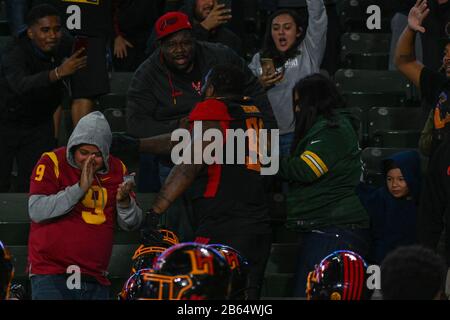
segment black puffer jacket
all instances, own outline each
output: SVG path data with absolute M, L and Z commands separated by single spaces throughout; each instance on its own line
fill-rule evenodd
M 178 121 L 189 114 L 195 104 L 201 101 L 201 97 L 185 74 L 173 73 L 164 65 L 159 48 L 138 68 L 133 78 L 128 92 L 127 117 L 128 133 L 138 137 L 150 137 L 171 132 L 178 127 Z M 254 98 L 257 104 L 261 107 L 266 119 L 266 125 L 276 126 L 271 107 L 264 90 L 248 68 L 245 61 L 237 55 L 234 51 L 223 45 L 197 41 L 195 46 L 194 67 L 193 74 L 198 74 L 202 80 L 211 68 L 219 64 L 234 64 L 243 70 L 247 77 L 242 80 L 242 84 L 246 89 L 244 94 Z

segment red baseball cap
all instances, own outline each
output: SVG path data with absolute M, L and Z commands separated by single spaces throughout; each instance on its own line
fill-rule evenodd
M 181 12 L 168 12 L 162 16 L 156 21 L 155 25 L 155 29 L 157 37 L 157 41 L 169 35 L 181 30 L 188 29 L 188 30 L 192 29 L 192 26 L 187 15 Z

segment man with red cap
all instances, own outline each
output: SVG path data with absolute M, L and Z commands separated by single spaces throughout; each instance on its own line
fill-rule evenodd
M 171 132 L 179 126 L 179 120 L 187 116 L 197 102 L 202 100 L 201 94 L 202 80 L 214 65 L 230 63 L 237 66 L 247 75 L 242 81 L 246 94 L 260 101 L 268 118 L 274 120 L 271 108 L 264 90 L 248 68 L 245 61 L 229 48 L 219 44 L 199 42 L 192 36 L 192 27 L 187 15 L 180 12 L 169 12 L 157 20 L 155 27 L 159 48 L 139 67 L 132 80 L 128 94 L 127 115 L 128 119 L 128 133 L 141 138 L 154 136 Z

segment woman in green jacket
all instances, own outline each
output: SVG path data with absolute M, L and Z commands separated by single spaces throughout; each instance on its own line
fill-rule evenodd
M 300 250 L 296 278 L 295 296 L 305 296 L 306 283 L 308 272 L 326 256 L 336 250 L 350 250 L 365 256 L 368 249 L 368 233 L 369 219 L 367 214 L 355 192 L 361 174 L 360 151 L 358 142 L 357 125 L 353 124 L 344 107 L 343 100 L 333 82 L 320 74 L 314 74 L 301 79 L 293 89 L 293 97 L 296 120 L 295 134 L 291 154 L 281 159 L 280 166 L 280 176 L 291 183 L 287 197 L 288 216 L 287 223 L 288 227 L 299 232 Z

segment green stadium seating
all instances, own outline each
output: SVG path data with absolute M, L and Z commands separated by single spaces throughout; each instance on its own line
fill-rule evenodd
M 420 137 L 420 133 L 423 126 L 423 112 L 421 108 L 373 108 L 368 111 L 368 126 L 369 146 L 376 147 L 395 147 L 416 148 Z
M 0 36 L 10 36 L 10 31 L 9 26 L 7 20 L 0 20 Z
M 13 37 L 9 36 L 0 36 L 0 55 L 5 49 L 5 48 L 9 46 L 13 41 Z
M 288 297 L 292 296 L 295 284 L 294 281 L 294 273 L 267 273 L 265 276 L 264 281 L 261 292 L 261 296 L 269 299 L 273 298 L 282 297 Z
M 103 113 L 109 124 L 112 132 L 126 132 L 126 122 L 125 109 L 113 108 L 108 108 L 103 111 Z
M 390 34 L 376 33 L 346 33 L 341 36 L 341 61 L 344 68 L 357 69 L 387 70 L 389 61 L 390 40 L 391 36 Z
M 406 102 L 413 99 L 413 92 L 412 85 L 399 73 L 395 71 L 367 70 L 345 69 L 339 69 L 335 75 L 335 81 L 338 88 L 345 99 L 348 107 L 370 108 L 371 107 L 391 107 L 404 106 Z

